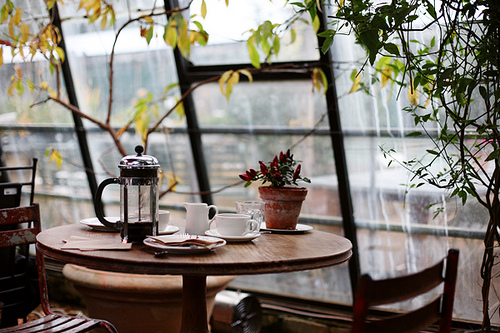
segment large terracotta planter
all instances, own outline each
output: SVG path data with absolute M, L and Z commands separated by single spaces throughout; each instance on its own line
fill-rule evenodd
M 266 228 L 273 229 L 286 229 L 291 230 L 296 229 L 297 224 L 303 202 L 307 194 L 307 189 L 295 187 L 275 188 L 262 186 L 259 189 L 260 198 L 265 202 L 264 217 L 266 224 Z
M 82 295 L 90 317 L 105 319 L 113 323 L 120 333 L 135 333 L 139 332 L 164 333 L 179 333 L 181 325 L 182 301 L 182 277 L 174 275 L 148 275 L 117 273 L 90 269 L 72 264 L 66 264 L 63 270 L 64 275 Z M 235 278 L 234 276 L 207 276 L 207 314 L 209 319 L 213 309 L 216 294 L 226 288 L 227 284 Z

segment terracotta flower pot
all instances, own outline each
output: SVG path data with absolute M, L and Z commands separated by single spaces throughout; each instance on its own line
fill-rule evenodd
M 177 275 L 151 275 L 118 273 L 91 269 L 84 267 L 70 264 L 66 264 L 63 269 L 64 275 L 82 295 L 90 317 L 105 319 L 113 323 L 120 333 L 152 332 L 173 333 L 179 332 L 181 328 L 182 300 L 182 277 Z M 214 306 L 216 293 L 226 288 L 227 284 L 235 278 L 234 276 L 207 276 L 207 314 L 209 320 Z
M 260 198 L 265 202 L 264 217 L 266 224 L 266 228 L 273 229 L 285 229 L 292 230 L 296 228 L 301 209 L 302 203 L 304 201 L 307 194 L 307 189 L 305 188 L 292 187 L 276 188 L 261 186 L 259 189 Z

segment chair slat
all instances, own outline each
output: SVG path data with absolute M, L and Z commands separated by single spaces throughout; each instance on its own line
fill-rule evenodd
M 84 319 L 82 318 L 73 318 L 72 320 L 51 330 L 51 333 L 64 332 L 69 333 L 73 333 L 84 332 L 100 326 L 99 322 L 97 321 Z
M 0 333 L 8 332 L 11 333 L 33 333 L 37 332 L 44 333 L 55 333 L 62 332 L 71 333 L 86 332 L 97 327 L 101 326 L 99 320 L 73 317 L 69 316 L 52 314 L 30 322 L 10 328 L 4 329 L 0 329 Z
M 0 329 L 0 333 L 15 333 L 34 332 L 42 325 L 46 325 L 59 317 L 59 315 L 51 314 L 44 317 L 13 327 L 6 328 L 2 329 Z
M 37 230 L 34 227 L 29 229 L 11 230 L 4 231 L 0 233 L 0 247 L 8 247 L 21 245 L 28 244 L 34 244 L 36 241 Z
M 418 332 L 436 322 L 440 319 L 440 298 L 437 298 L 436 300 L 416 310 L 386 319 L 378 321 L 374 321 L 366 323 L 366 332 L 375 333 L 399 333 L 403 332 L 408 333 Z
M 452 314 L 457 272 L 459 251 L 454 249 L 450 249 L 446 258 L 434 265 L 420 272 L 406 276 L 382 280 L 373 280 L 367 273 L 361 277 L 355 296 L 353 308 L 353 321 L 351 333 L 407 333 L 418 332 L 439 321 L 439 333 L 451 333 Z M 368 320 L 368 310 L 373 306 L 398 302 L 411 299 L 417 296 L 425 294 L 442 284 L 444 282 L 443 291 L 438 298 L 415 310 L 399 315 L 395 315 L 374 320 Z M 443 271 L 446 263 L 446 272 Z
M 39 215 L 39 205 L 32 205 L 32 206 L 9 208 L 2 209 L 0 216 L 0 225 L 18 224 L 26 222 L 39 221 L 40 220 Z
M 444 281 L 444 274 L 443 270 L 444 266 L 444 260 L 441 260 L 440 262 L 420 272 L 411 275 L 381 280 L 375 280 L 371 282 L 371 287 L 368 291 L 369 295 L 369 301 L 368 306 L 380 305 L 397 302 L 412 298 L 435 288 Z

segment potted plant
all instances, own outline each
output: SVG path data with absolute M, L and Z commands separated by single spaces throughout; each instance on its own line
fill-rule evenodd
M 303 187 L 299 187 L 297 183 L 299 181 L 310 183 L 309 179 L 300 175 L 301 167 L 294 158 L 289 149 L 284 153 L 280 152 L 279 157 L 277 154 L 271 162 L 265 163 L 259 160 L 260 170 L 250 169 L 238 176 L 246 182 L 245 187 L 249 186 L 255 181 L 261 181 L 263 185 L 258 188 L 261 199 L 265 202 L 264 215 L 267 228 L 274 229 L 283 229 L 294 230 L 297 224 L 302 204 L 307 194 L 307 189 Z

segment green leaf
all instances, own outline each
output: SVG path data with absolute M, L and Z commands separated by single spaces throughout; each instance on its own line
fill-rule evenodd
M 331 47 L 333 43 L 333 39 L 334 35 L 329 35 L 331 36 L 327 37 L 323 43 L 321 50 L 322 53 L 325 54 L 326 54 Z
M 480 94 L 485 101 L 487 101 L 489 98 L 487 94 L 486 88 L 484 86 L 480 86 L 479 89 Z
M 370 63 L 372 66 L 374 63 L 380 46 L 379 39 L 378 30 L 374 29 L 370 29 L 372 30 L 367 30 L 360 33 L 359 38 L 360 41 L 362 45 L 364 45 L 367 49 L 369 55 Z
M 384 49 L 388 52 L 397 56 L 399 56 L 400 55 L 399 48 L 396 44 L 390 43 L 388 43 L 384 45 Z
M 276 35 L 274 38 L 273 43 L 273 53 L 276 55 L 278 55 L 280 48 L 280 40 L 279 36 Z
M 465 205 L 467 200 L 467 192 L 463 190 L 460 190 L 458 193 L 458 197 L 462 199 L 462 205 Z
M 431 1 L 427 1 L 426 4 L 427 8 L 427 12 L 433 17 L 431 18 L 437 19 L 437 17 L 436 12 L 434 6 L 429 2 Z
M 422 134 L 422 133 L 418 131 L 413 131 L 415 132 L 411 132 L 405 135 L 405 137 L 414 137 L 421 136 Z
M 290 30 L 291 38 L 290 44 L 294 43 L 296 39 L 296 33 L 295 29 L 291 28 L 293 29 Z
M 253 38 L 252 38 L 247 41 L 247 49 L 249 53 L 250 58 L 252 65 L 256 68 L 261 68 L 260 57 L 253 41 Z
M 427 153 L 438 156 L 439 154 L 437 151 L 428 149 L 429 150 L 426 150 Z
M 498 150 L 493 150 L 495 151 L 491 152 L 485 160 L 485 161 L 489 161 L 497 159 L 499 157 L 500 151 Z
M 329 29 L 324 31 L 323 31 L 317 34 L 320 37 L 327 38 L 333 35 L 335 35 L 336 31 L 331 29 Z
M 152 38 L 154 34 L 154 25 L 151 25 L 149 29 L 147 30 L 146 34 L 145 38 L 146 37 L 147 44 L 149 45 Z

